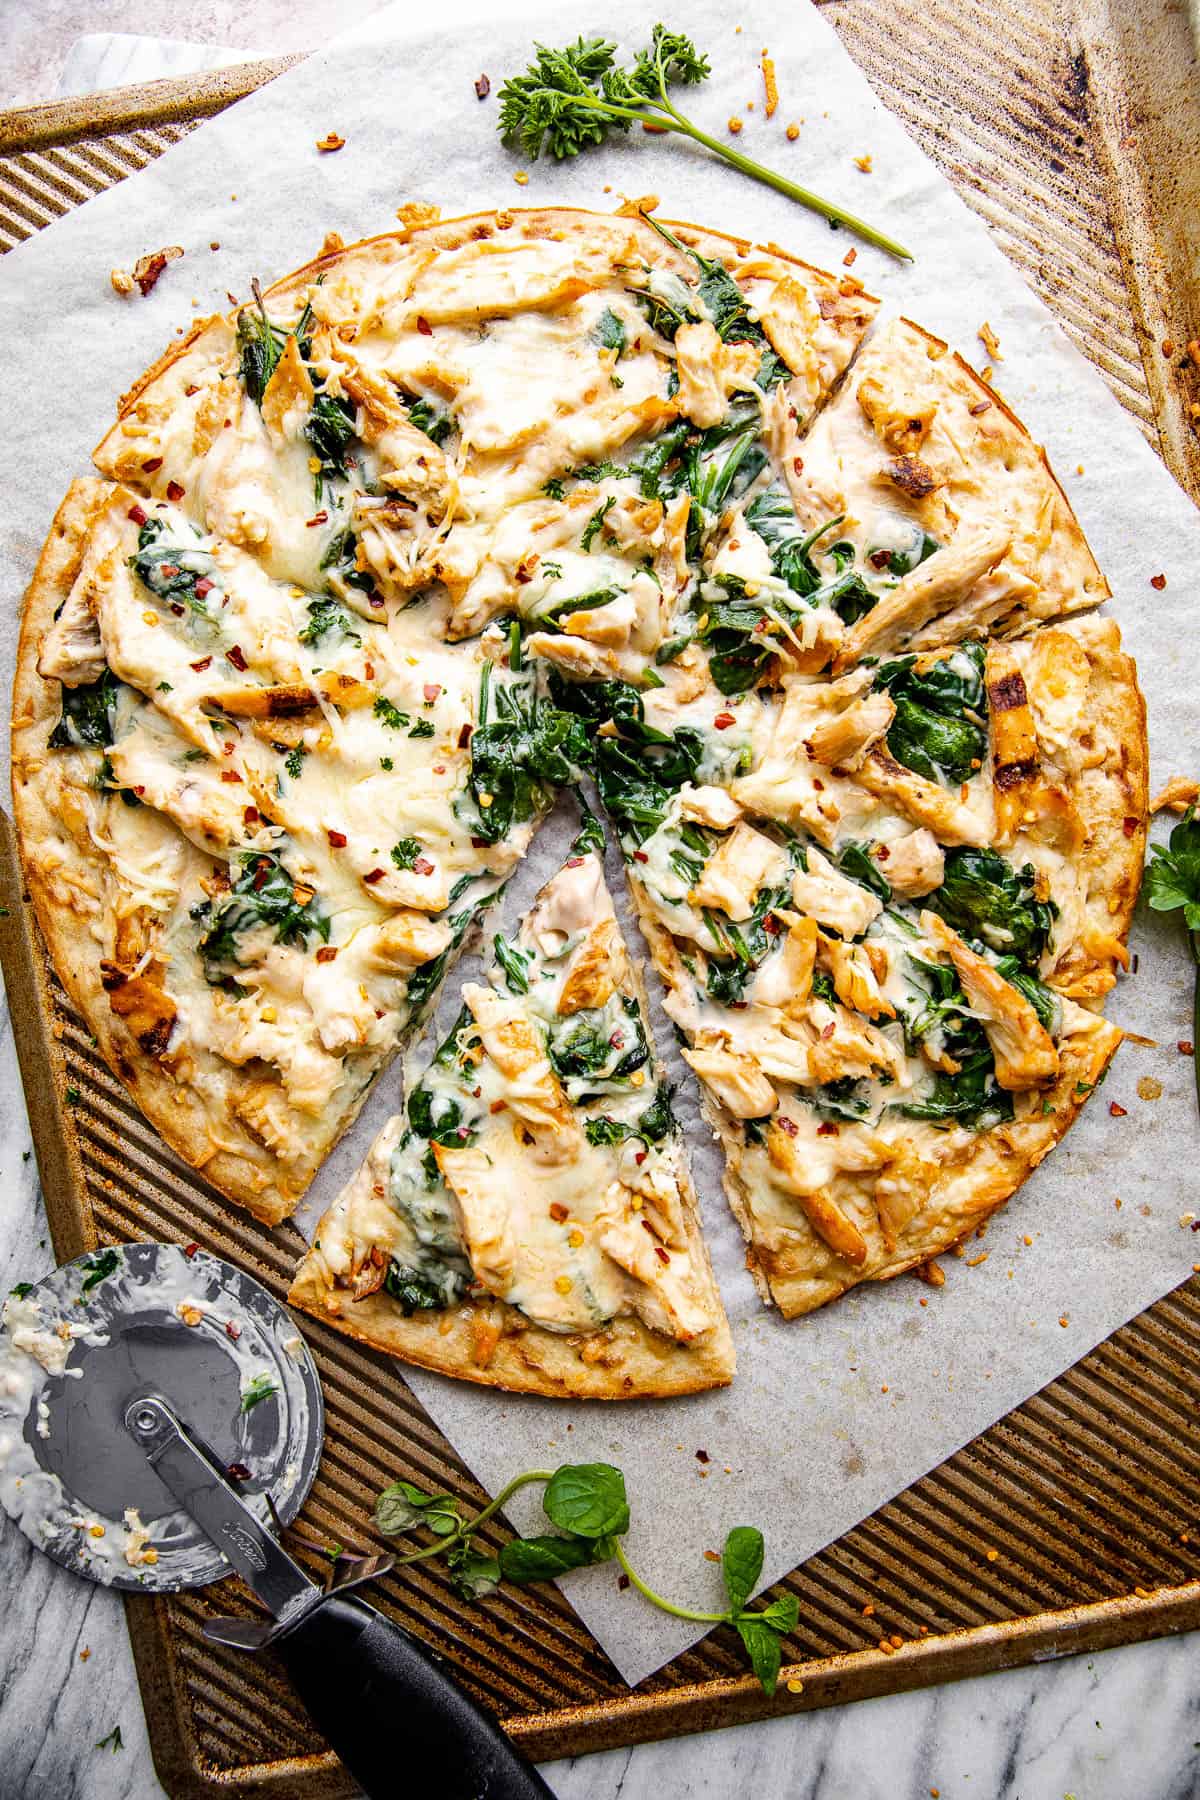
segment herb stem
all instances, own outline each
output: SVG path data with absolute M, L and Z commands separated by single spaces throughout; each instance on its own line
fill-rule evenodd
M 513 1494 L 523 1487 L 535 1482 L 547 1483 L 555 1471 L 547 1470 L 533 1470 L 521 1474 L 508 1483 L 493 1500 L 471 1519 L 463 1522 L 455 1532 L 403 1557 L 396 1558 L 394 1565 L 398 1567 L 439 1554 L 443 1554 L 465 1538 L 468 1538 L 506 1504 Z
M 648 98 L 644 106 L 626 107 L 583 93 L 572 95 L 574 102 L 611 117 L 652 124 L 661 129 L 685 136 L 702 145 L 744 174 L 765 184 L 781 194 L 839 226 L 843 226 L 900 260 L 912 261 L 912 254 L 905 247 L 859 218 L 710 136 L 677 110 L 663 92 L 660 100 Z
M 1200 1110 L 1200 931 L 1192 929 L 1189 933 L 1190 948 L 1196 967 L 1193 996 L 1193 1064 L 1198 1110 Z
M 687 1620 L 705 1623 L 724 1623 L 730 1620 L 730 1613 L 701 1611 L 678 1606 L 661 1596 L 639 1577 L 629 1562 L 620 1540 L 614 1539 L 614 1549 L 616 1558 L 632 1585 L 648 1600 L 658 1608 L 674 1616 Z

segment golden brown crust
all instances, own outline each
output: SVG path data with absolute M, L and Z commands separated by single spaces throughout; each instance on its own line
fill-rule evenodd
M 548 1397 L 610 1400 L 663 1398 L 728 1385 L 733 1373 L 732 1345 L 727 1324 L 685 1347 L 630 1318 L 617 1319 L 607 1331 L 589 1337 L 563 1336 L 529 1323 L 520 1313 L 500 1301 L 477 1307 L 462 1305 L 440 1312 L 417 1312 L 406 1318 L 394 1301 L 381 1292 L 356 1302 L 343 1295 L 336 1313 L 329 1308 L 330 1294 L 312 1257 L 302 1262 L 287 1301 L 350 1337 L 435 1372 L 487 1386 Z

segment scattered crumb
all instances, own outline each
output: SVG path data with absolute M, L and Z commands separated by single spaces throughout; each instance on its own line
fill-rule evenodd
M 1157 591 L 1162 591 L 1166 588 L 1167 582 L 1166 577 L 1164 573 L 1160 573 L 1150 578 L 1150 585 Z
M 324 138 L 316 141 L 316 149 L 322 153 L 329 153 L 338 151 L 346 144 L 346 139 L 335 131 L 330 131 Z
M 969 1269 L 980 1265 L 988 1260 L 989 1252 L 986 1251 L 973 1258 L 968 1259 L 966 1265 Z
M 995 1563 L 999 1558 L 999 1551 L 993 1548 L 986 1551 L 986 1559 L 990 1562 Z
M 90 1647 L 84 1647 L 79 1653 L 79 1659 L 81 1662 L 85 1662 L 90 1658 L 91 1652 Z
M 318 256 L 322 257 L 336 253 L 344 248 L 344 241 L 340 233 L 332 230 L 327 232 L 318 252 Z
M 1192 1057 L 1194 1053 L 1194 1043 L 1190 1040 L 1179 1040 L 1177 1044 L 1177 1050 L 1179 1054 L 1188 1057 Z
M 856 165 L 862 172 L 867 173 L 872 172 L 873 164 L 873 159 L 871 153 L 867 153 L 853 159 Z
M 789 1678 L 786 1683 L 787 1691 L 795 1695 L 803 1694 L 804 1689 L 804 1682 L 796 1678 Z
M 1115 1100 L 1110 1103 L 1109 1112 L 1111 1117 L 1118 1118 L 1127 1116 L 1127 1110 Z
M 490 79 L 486 73 L 481 73 L 474 83 L 474 89 L 479 101 L 484 101 L 490 93 Z
M 850 268 L 856 260 L 857 252 L 855 248 L 851 247 L 848 251 L 843 259 L 843 265 Z
M 1025 1234 L 1023 1237 L 1023 1242 L 1027 1247 L 1032 1245 L 1033 1241 L 1032 1236 Z
M 220 241 L 216 240 L 210 241 L 210 251 L 215 252 L 219 251 L 221 247 Z
M 873 1616 L 875 1611 L 875 1607 L 873 1603 L 867 1602 L 862 1609 L 862 1616 L 867 1617 Z
M 1187 1228 L 1194 1220 L 1196 1216 L 1194 1212 L 1189 1211 L 1182 1213 L 1179 1217 L 1179 1224 L 1180 1228 Z
M 410 201 L 403 204 L 396 209 L 396 218 L 404 226 L 410 230 L 436 223 L 442 214 L 440 206 L 426 202 Z
M 529 178 L 528 172 L 521 170 L 517 170 L 514 174 L 513 179 L 517 185 L 524 186 L 528 184 Z
M 992 366 L 988 363 L 981 372 L 981 379 L 986 383 L 990 384 L 992 380 L 994 372 Z
M 1161 1082 L 1157 1078 L 1150 1076 L 1143 1076 L 1137 1082 L 1137 1092 L 1140 1098 L 1147 1102 L 1157 1101 L 1161 1096 L 1163 1091 Z
M 1175 346 L 1173 340 L 1168 337 L 1163 339 L 1161 345 L 1162 354 L 1166 357 L 1170 357 L 1174 354 Z
M 144 298 L 152 291 L 169 262 L 183 257 L 184 251 L 182 246 L 166 246 L 158 251 L 141 256 L 135 264 L 132 273 L 120 268 L 114 268 L 110 273 L 110 283 L 117 294 L 128 295 L 136 284 Z
M 1065 1314 L 1060 1316 L 1058 1322 L 1061 1328 L 1066 1329 L 1069 1325 L 1069 1316 Z
M 765 117 L 772 118 L 778 106 L 778 91 L 775 66 L 768 49 L 764 47 L 761 54 L 761 64 L 765 93 Z
M 1085 466 L 1081 463 L 1076 466 L 1076 473 L 1080 476 L 1084 475 L 1085 471 Z
M 622 203 L 616 210 L 615 216 L 636 217 L 654 212 L 660 204 L 660 197 L 656 194 L 650 193 L 645 195 L 632 197 L 622 196 Z
M 735 115 L 729 118 L 728 123 L 728 129 L 731 134 L 737 135 L 743 130 L 743 120 L 739 117 Z
M 715 1563 L 720 1563 L 721 1559 L 720 1554 L 713 1550 L 705 1550 L 703 1553 L 705 1560 Z
M 1000 342 L 989 323 L 985 320 L 978 329 L 978 335 L 983 344 L 990 358 L 994 361 L 1003 360 L 1000 348 Z
M 880 1390 L 882 1394 L 887 1394 L 889 1390 L 888 1384 L 883 1384 Z
M 785 134 L 788 141 L 794 142 L 799 138 L 800 132 L 800 127 L 798 123 L 793 122 L 788 124 Z

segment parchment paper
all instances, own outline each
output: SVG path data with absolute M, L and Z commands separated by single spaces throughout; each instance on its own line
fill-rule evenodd
M 934 1296 L 912 1279 L 860 1291 L 812 1318 L 785 1325 L 756 1301 L 688 1080 L 677 1070 L 709 1242 L 739 1350 L 735 1387 L 716 1396 L 661 1405 L 570 1406 L 496 1397 L 416 1372 L 405 1377 L 483 1483 L 493 1491 L 517 1469 L 562 1460 L 613 1459 L 625 1469 L 633 1504 L 632 1560 L 659 1588 L 702 1608 L 717 1600 L 715 1570 L 701 1558 L 735 1522 L 757 1522 L 766 1532 L 769 1579 L 829 1542 L 1056 1375 L 1116 1327 L 1187 1276 L 1200 1246 L 1179 1216 L 1196 1206 L 1197 1121 L 1189 1063 L 1175 1045 L 1190 1032 L 1187 957 L 1175 928 L 1142 920 L 1135 937 L 1140 970 L 1117 991 L 1110 1010 L 1160 1046 L 1123 1048 L 1108 1084 L 1067 1139 L 969 1253 L 977 1267 L 947 1257 L 948 1285 Z M 351 238 L 387 228 L 399 201 L 436 199 L 447 214 L 493 204 L 558 201 L 608 208 L 620 193 L 661 195 L 661 212 L 779 241 L 815 263 L 837 265 L 852 240 L 685 144 L 634 137 L 562 167 L 535 164 L 523 190 L 493 128 L 501 76 L 524 67 L 532 40 L 565 41 L 582 29 L 641 43 L 650 16 L 641 5 L 553 11 L 413 37 L 397 7 L 203 127 L 141 174 L 90 202 L 0 262 L 0 331 L 6 354 L 0 457 L 0 579 L 6 599 L 0 653 L 11 670 L 18 600 L 59 496 L 112 416 L 113 399 L 159 351 L 198 298 L 204 311 L 307 258 L 330 227 Z M 693 1 L 687 25 L 715 62 L 715 78 L 693 97 L 696 116 L 716 133 L 738 112 L 746 147 L 901 236 L 917 254 L 906 268 L 860 245 L 855 270 L 875 292 L 983 363 L 977 328 L 987 318 L 1002 343 L 996 382 L 1047 446 L 1115 592 L 1114 608 L 1139 663 L 1149 705 L 1154 782 L 1200 764 L 1193 572 L 1200 567 L 1200 519 L 1114 400 L 937 172 L 884 111 L 816 11 Z M 635 1683 L 701 1633 L 618 1590 L 612 1567 L 572 1576 L 569 1596 L 628 1681 Z M 109 267 L 175 241 L 187 250 L 148 300 L 119 301 L 108 289 Z M 315 1199 L 327 1199 L 399 1095 L 395 1077 L 384 1077 L 373 1109 L 321 1177 Z M 511 890 L 508 917 L 557 863 L 567 826 L 551 827 Z M 773 122 L 763 120 L 757 56 L 766 43 L 776 58 L 782 104 Z M 313 141 L 335 128 L 349 139 L 338 155 L 318 158 Z M 1147 1075 L 1162 1084 L 1160 1099 L 1142 1100 L 1135 1084 Z M 480 105 L 471 84 L 486 69 L 493 98 Z M 782 136 L 789 120 L 804 120 L 796 145 Z M 870 152 L 870 175 L 852 161 Z

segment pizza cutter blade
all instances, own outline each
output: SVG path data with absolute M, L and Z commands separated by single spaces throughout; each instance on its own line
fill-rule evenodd
M 9 1296 L 0 1337 L 0 1504 L 35 1544 L 69 1568 L 108 1585 L 171 1592 L 238 1573 L 275 1621 L 210 1620 L 205 1631 L 215 1640 L 253 1651 L 269 1644 L 289 1672 L 316 1725 L 369 1796 L 393 1795 L 399 1779 L 427 1773 L 448 1800 L 545 1800 L 551 1792 L 502 1734 L 414 1639 L 342 1587 L 323 1591 L 273 1536 L 270 1514 L 287 1524 L 300 1508 L 315 1476 L 323 1438 L 323 1404 L 315 1365 L 289 1314 L 253 1278 L 203 1252 L 145 1243 L 94 1253 Z M 397 1765 L 398 1724 L 403 1744 L 403 1772 Z

